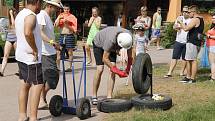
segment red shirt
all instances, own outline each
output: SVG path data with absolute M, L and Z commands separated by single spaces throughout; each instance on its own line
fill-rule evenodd
M 215 39 L 209 39 L 208 37 L 206 44 L 208 46 L 215 46 Z M 207 35 L 214 36 L 215 36 L 215 28 L 211 28 L 213 29 L 208 30 Z
M 64 13 L 62 13 L 58 16 L 62 16 L 64 18 L 60 19 L 59 23 L 59 27 L 62 28 L 64 26 L 65 20 L 67 20 L 69 24 L 69 27 L 70 25 L 73 29 L 75 33 L 77 30 L 77 18 L 73 15 L 69 13 L 70 14 Z

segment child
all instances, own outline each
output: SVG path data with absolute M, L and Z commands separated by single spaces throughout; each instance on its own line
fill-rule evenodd
M 133 26 L 133 30 L 134 29 L 136 30 L 136 34 L 134 39 L 135 41 L 134 40 L 135 44 L 134 42 L 134 49 L 136 57 L 139 53 L 145 53 L 147 49 L 147 45 L 148 41 L 147 37 L 144 35 L 145 28 L 144 24 L 137 24 Z
M 135 30 L 135 34 L 136 33 L 134 38 L 133 53 L 133 60 L 134 60 L 136 56 L 140 53 L 145 53 L 147 49 L 148 41 L 147 37 L 148 38 L 145 34 L 144 36 L 145 27 L 144 24 L 140 23 L 137 23 L 139 24 L 135 24 L 132 28 Z M 129 80 L 131 80 L 131 72 L 130 74 L 127 81 L 126 82 L 126 87 L 128 84 Z

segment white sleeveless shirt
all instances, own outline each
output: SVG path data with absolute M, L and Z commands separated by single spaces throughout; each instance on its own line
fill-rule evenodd
M 36 17 L 36 14 L 32 11 L 28 9 L 24 8 L 23 10 L 19 12 L 15 20 L 15 27 L 17 39 L 17 46 L 15 56 L 17 61 L 22 62 L 28 65 L 37 64 L 37 63 L 41 63 L 42 45 L 42 40 L 38 23 L 36 20 L 36 25 L 34 31 L 33 29 L 34 38 L 35 36 L 35 41 L 38 52 L 38 61 L 35 62 L 34 60 L 34 56 L 32 55 L 33 51 L 29 44 L 28 43 L 25 37 L 24 32 L 24 21 L 26 17 L 30 15 L 35 15 Z

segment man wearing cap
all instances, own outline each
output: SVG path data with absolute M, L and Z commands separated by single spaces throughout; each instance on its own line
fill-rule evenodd
M 65 4 L 63 8 L 64 10 L 64 12 L 60 14 L 57 18 L 55 22 L 55 26 L 59 27 L 61 32 L 59 39 L 60 46 L 61 45 L 65 45 L 65 47 L 67 50 L 69 55 L 69 59 L 70 63 L 68 68 L 64 71 L 69 72 L 73 71 L 72 70 L 73 51 L 76 45 L 75 38 L 74 34 L 75 35 L 77 31 L 77 18 L 73 15 L 70 13 L 70 6 L 66 4 Z M 60 55 L 58 52 L 58 67 L 60 63 L 59 62 Z
M 108 66 L 110 69 L 111 76 L 110 80 L 108 84 L 108 91 L 107 98 L 112 98 L 112 94 L 115 82 L 115 74 L 117 74 L 120 78 L 127 77 L 132 63 L 132 53 L 131 49 L 132 43 L 132 38 L 131 33 L 127 30 L 120 27 L 108 27 L 98 32 L 95 37 L 93 43 L 93 50 L 97 67 L 97 69 L 94 77 L 93 88 L 92 104 L 97 104 L 97 93 L 101 79 L 102 74 L 104 69 L 104 64 Z M 128 57 L 128 63 L 127 67 L 125 71 L 121 71 L 117 68 L 115 63 L 117 54 L 121 48 L 123 48 L 127 49 Z
M 47 94 L 50 89 L 56 89 L 56 87 L 58 83 L 59 78 L 59 74 L 57 69 L 57 65 L 56 61 L 57 57 L 56 53 L 56 49 L 59 49 L 60 45 L 56 43 L 55 39 L 54 28 L 53 23 L 51 19 L 51 15 L 53 15 L 56 11 L 58 8 L 62 8 L 62 4 L 61 4 L 60 0 L 48 0 L 50 1 L 45 0 L 45 9 L 40 11 L 40 12 L 37 16 L 37 20 L 40 27 L 42 39 L 42 68 L 43 74 L 44 86 L 42 90 L 39 106 L 38 108 L 43 108 L 49 106 L 47 105 L 46 96 Z

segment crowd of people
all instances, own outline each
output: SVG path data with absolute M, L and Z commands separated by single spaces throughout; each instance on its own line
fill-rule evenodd
M 70 11 L 70 5 L 62 5 L 61 0 L 49 0 L 45 1 L 44 8 L 45 9 L 41 10 L 42 0 L 27 0 L 27 3 L 24 9 L 18 12 L 14 9 L 9 9 L 9 27 L 7 35 L 7 40 L 5 44 L 4 55 L 0 76 L 4 76 L 4 72 L 9 54 L 12 47 L 15 49 L 15 55 L 19 69 L 20 86 L 18 98 L 19 106 L 19 117 L 18 121 L 36 121 L 38 109 L 43 108 L 48 106 L 46 96 L 50 89 L 56 89 L 59 79 L 61 52 L 60 52 L 63 46 L 68 52 L 70 62 L 69 67 L 64 71 L 71 72 L 72 70 L 73 52 L 76 45 L 75 40 L 75 35 L 77 32 L 77 19 Z M 157 51 L 163 49 L 160 45 L 160 32 L 162 20 L 161 13 L 161 8 L 157 6 L 157 12 L 154 14 L 152 20 L 147 14 L 147 6 L 140 7 L 141 14 L 135 20 L 135 25 L 133 26 L 134 34 L 122 27 L 122 14 L 120 14 L 117 22 L 117 26 L 111 26 L 100 30 L 102 19 L 99 15 L 99 10 L 96 6 L 92 8 L 92 15 L 87 23 L 90 29 L 88 34 L 87 41 L 85 45 L 88 57 L 87 65 L 92 65 L 91 47 L 93 50 L 96 66 L 96 71 L 93 80 L 93 85 L 92 104 L 96 105 L 98 100 L 97 94 L 101 80 L 105 65 L 109 68 L 111 77 L 108 84 L 107 98 L 112 98 L 116 74 L 121 78 L 128 77 L 132 64 L 135 60 L 136 55 L 147 52 L 150 43 L 156 42 Z M 196 83 L 197 61 L 197 55 L 202 44 L 202 40 L 199 36 L 203 34 L 204 24 L 203 18 L 198 13 L 198 7 L 194 5 L 190 6 L 184 6 L 182 10 L 182 14 L 177 18 L 173 27 L 177 32 L 177 34 L 173 50 L 169 71 L 164 77 L 167 78 L 171 77 L 178 60 L 182 57 L 183 66 L 180 75 L 185 77 L 180 82 L 187 83 Z M 206 33 L 207 37 L 207 44 L 209 52 L 209 60 L 211 64 L 211 79 L 215 81 L 215 16 L 213 16 L 211 29 Z M 55 39 L 54 27 L 57 27 L 60 31 L 59 41 Z M 52 18 L 58 9 L 63 9 L 63 13 L 60 13 L 53 23 Z M 121 55 L 120 61 L 123 61 L 120 68 L 116 67 L 117 55 Z M 27 105 L 28 99 L 30 102 L 30 115 L 27 117 Z M 31 94 L 28 98 L 30 87 L 31 89 Z M 151 37 L 150 36 L 150 31 L 152 28 Z

